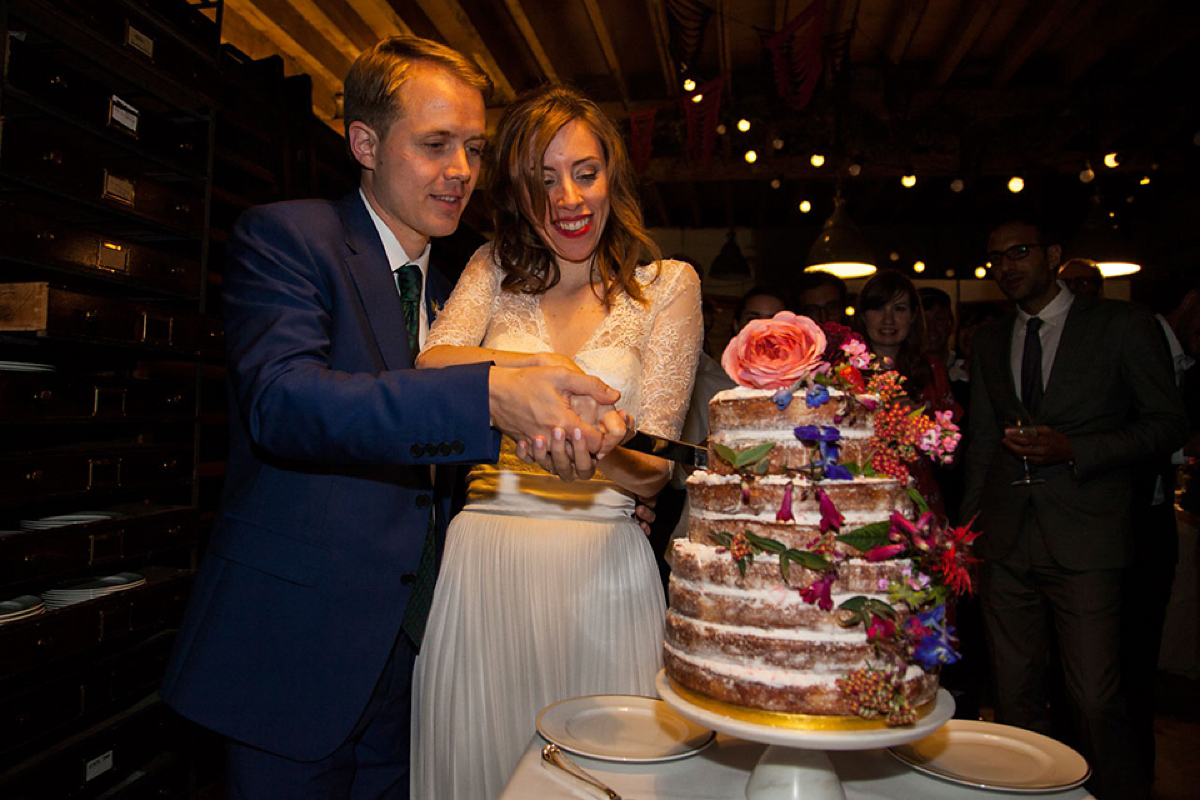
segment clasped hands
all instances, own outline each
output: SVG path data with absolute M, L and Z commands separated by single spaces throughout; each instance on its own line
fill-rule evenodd
M 1027 432 L 1022 432 L 1016 428 L 1005 428 L 1002 444 L 1017 457 L 1027 459 L 1029 463 L 1038 466 L 1046 466 L 1073 460 L 1074 456 L 1069 438 L 1061 432 L 1048 426 L 1040 425 Z

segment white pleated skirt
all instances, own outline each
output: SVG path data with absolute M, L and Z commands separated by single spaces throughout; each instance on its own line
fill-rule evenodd
M 426 631 L 414 677 L 412 791 L 413 800 L 490 800 L 500 793 L 534 733 L 537 714 L 548 705 L 572 697 L 596 694 L 656 695 L 652 682 L 661 665 L 665 603 L 653 552 L 640 527 L 630 517 L 634 501 L 610 483 L 595 481 L 566 484 L 549 477 L 491 469 L 473 473 L 467 508 L 452 520 Z

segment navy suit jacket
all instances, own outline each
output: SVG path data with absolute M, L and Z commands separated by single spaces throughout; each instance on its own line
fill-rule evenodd
M 326 757 L 347 738 L 364 710 L 397 637 L 411 589 L 401 577 L 417 569 L 432 503 L 444 527 L 450 497 L 431 487 L 429 466 L 496 460 L 500 436 L 489 425 L 487 364 L 417 372 L 407 342 L 399 296 L 377 231 L 357 191 L 338 202 L 296 201 L 253 208 L 240 218 L 231 236 L 223 297 L 231 402 L 231 445 L 223 500 L 161 690 L 165 702 L 187 717 L 228 737 L 299 761 Z M 431 274 L 426 287 L 430 301 L 443 301 L 450 285 Z

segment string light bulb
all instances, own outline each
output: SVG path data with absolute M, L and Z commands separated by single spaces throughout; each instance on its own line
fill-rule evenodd
M 814 153 L 810 158 L 810 162 L 813 167 L 819 168 L 823 166 L 825 162 L 825 158 L 822 154 L 818 153 Z
M 906 188 L 911 188 L 915 186 L 917 181 L 915 174 L 914 175 L 911 169 L 901 177 L 901 184 Z
M 717 125 L 716 129 L 717 135 L 723 135 L 726 133 L 727 129 L 725 125 L 722 123 Z
M 694 91 L 696 87 L 696 82 L 692 79 L 689 78 L 684 80 L 683 85 L 684 91 L 690 92 Z
M 703 93 L 698 93 L 693 95 L 691 99 L 693 103 L 700 103 L 703 99 Z
M 1090 163 L 1085 161 L 1085 165 L 1079 174 L 1079 180 L 1083 183 L 1087 184 L 1093 181 L 1095 177 L 1095 174 Z
M 852 162 L 847 169 L 849 175 L 856 177 L 860 175 L 862 169 L 861 165 L 856 162 Z
M 974 272 L 976 278 L 981 279 L 985 278 L 987 275 L 987 269 L 982 266 L 977 266 Z
M 753 150 L 749 150 L 745 152 L 744 158 L 747 163 L 754 163 L 757 159 L 757 152 Z
M 738 120 L 737 126 L 738 130 L 742 132 L 746 132 L 750 130 L 751 124 L 748 119 L 743 118 Z
M 799 209 L 801 212 L 806 214 L 810 212 L 812 208 L 811 202 L 807 200 L 802 200 L 799 205 Z
M 784 141 L 780 138 L 775 138 L 772 143 L 774 150 L 781 150 L 784 146 Z
M 770 181 L 770 187 L 773 189 L 779 189 L 781 186 L 781 182 L 779 178 L 775 178 Z
M 1147 175 L 1141 178 L 1139 182 L 1140 185 L 1148 185 L 1151 181 L 1150 177 Z
M 1024 189 L 1025 185 L 1023 178 L 1018 175 L 1010 178 L 1007 185 L 1009 191 L 1014 194 L 1020 193 Z
M 1115 152 L 1110 152 L 1104 156 L 1104 165 L 1110 169 L 1119 166 L 1118 154 Z
M 951 191 L 955 193 L 961 193 L 965 187 L 964 181 L 960 178 L 956 178 L 951 181 L 950 186 Z
M 913 263 L 913 271 L 919 274 L 924 272 L 926 268 L 925 262 L 919 260 Z

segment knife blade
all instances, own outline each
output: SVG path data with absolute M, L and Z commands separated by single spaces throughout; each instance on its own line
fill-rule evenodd
M 708 468 L 708 452 L 706 448 L 691 444 L 665 438 L 638 430 L 623 446 L 631 450 L 657 456 L 689 466 L 700 468 Z

